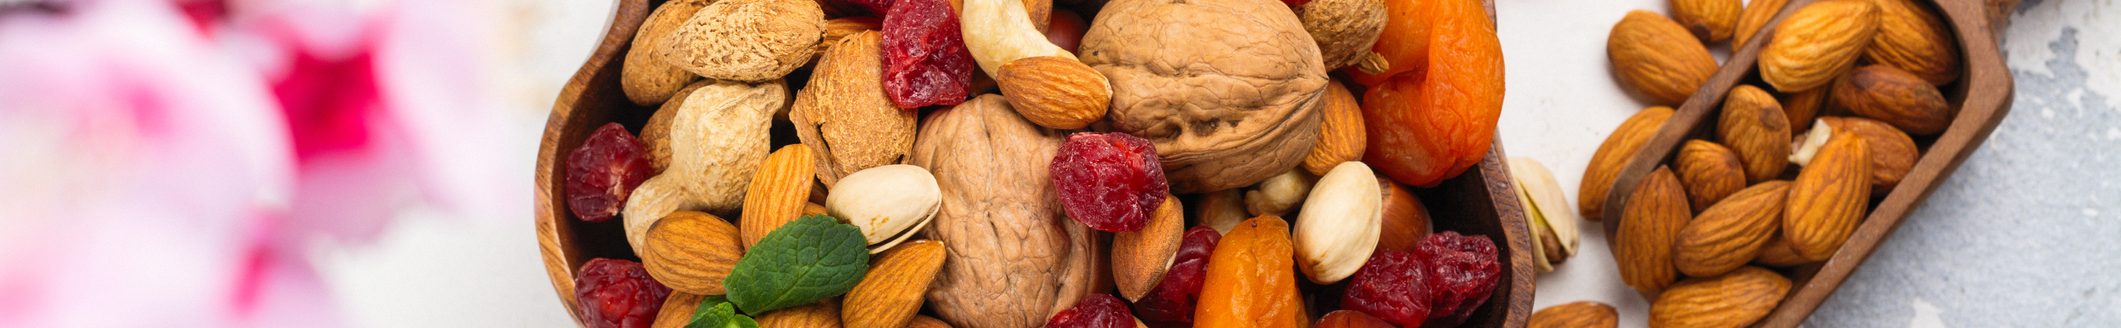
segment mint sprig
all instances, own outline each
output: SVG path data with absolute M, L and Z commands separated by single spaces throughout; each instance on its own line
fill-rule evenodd
M 771 232 L 748 250 L 736 264 L 724 282 L 729 301 L 746 313 L 756 315 L 779 309 L 813 303 L 826 298 L 842 295 L 851 290 L 867 272 L 869 259 L 865 239 L 858 228 L 824 215 L 809 215 L 784 225 Z
M 692 320 L 684 327 L 691 328 L 759 328 L 758 323 L 752 318 L 741 314 L 737 314 L 732 304 L 722 297 L 717 296 L 703 299 L 696 310 Z

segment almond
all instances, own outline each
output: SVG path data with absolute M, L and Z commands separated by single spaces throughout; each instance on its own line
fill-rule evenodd
M 1538 311 L 1532 314 L 1526 327 L 1533 328 L 1607 328 L 1617 327 L 1617 310 L 1609 305 L 1593 301 L 1579 301 L 1571 303 L 1552 306 Z
M 1367 140 L 1361 110 L 1354 95 L 1339 82 L 1329 81 L 1321 99 L 1320 112 L 1323 116 L 1319 128 L 1321 135 L 1316 144 L 1305 157 L 1302 165 L 1305 170 L 1314 175 L 1323 175 L 1341 162 L 1360 160 L 1366 148 Z
M 1864 57 L 1870 62 L 1891 66 L 1910 72 L 1933 84 L 1942 85 L 1953 81 L 1959 78 L 1961 66 L 1956 40 L 1941 19 L 1921 5 L 1911 0 L 1875 0 L 1879 8 L 1879 29 L 1871 45 L 1864 51 Z
M 1782 94 L 1778 99 L 1788 122 L 1792 125 L 1792 131 L 1799 131 L 1808 129 L 1810 125 L 1823 111 L 1827 107 L 1830 96 L 1831 87 L 1821 87 L 1799 92 Z
M 1809 3 L 1784 19 L 1776 26 L 1770 42 L 1757 58 L 1761 78 L 1777 89 L 1786 92 L 1800 92 L 1824 86 L 1852 67 L 1859 56 L 1874 37 L 1878 28 L 1878 8 L 1869 0 L 1827 0 Z
M 1915 75 L 1889 66 L 1871 65 L 1856 69 L 1846 78 L 1837 83 L 1832 93 L 1834 103 L 1859 116 L 1875 119 L 1892 125 L 1912 135 L 1928 136 L 1940 133 L 1949 126 L 1954 112 L 1938 89 Z
M 1122 295 L 1130 301 L 1137 301 L 1159 284 L 1172 262 L 1181 243 L 1185 227 L 1182 206 L 1175 196 L 1167 196 L 1163 203 L 1154 210 L 1147 225 L 1138 231 L 1113 233 L 1111 260 L 1113 279 Z
M 1736 24 L 1732 39 L 1732 51 L 1736 52 L 1738 48 L 1742 47 L 1753 37 L 1777 14 L 1787 5 L 1788 0 L 1751 0 L 1746 4 Z
M 1814 262 L 1795 253 L 1789 242 L 1778 233 L 1775 237 L 1771 239 L 1760 251 L 1754 262 L 1762 265 L 1784 267 L 1806 264 Z
M 1377 250 L 1413 251 L 1421 240 L 1425 239 L 1431 231 L 1431 218 L 1424 205 L 1405 187 L 1385 177 L 1379 177 L 1379 181 L 1382 194 L 1380 233 Z M 1567 205 L 1556 205 L 1563 208 Z
M 1661 128 L 1674 112 L 1672 108 L 1661 106 L 1654 106 L 1640 111 L 1623 122 L 1598 147 L 1585 170 L 1578 194 L 1578 207 L 1584 219 L 1594 221 L 1601 220 L 1607 195 L 1619 173 L 1652 136 Z
M 1686 197 L 1677 179 L 1668 167 L 1661 167 L 1643 179 L 1625 203 L 1612 248 L 1622 279 L 1628 285 L 1644 295 L 1654 295 L 1674 282 L 1677 275 L 1672 259 L 1673 240 L 1691 219 Z
M 756 318 L 759 327 L 792 328 L 836 328 L 841 327 L 841 321 L 839 317 L 840 307 L 838 299 L 827 299 L 817 303 L 802 306 L 770 311 Z
M 1920 150 L 1909 135 L 1883 122 L 1869 119 L 1853 117 L 1829 117 L 1821 119 L 1833 128 L 1835 133 L 1850 133 L 1862 138 L 1868 147 L 1871 166 L 1872 197 L 1882 197 L 1891 191 L 1908 173 L 1919 157 Z
M 707 213 L 692 211 L 677 211 L 659 220 L 649 229 L 640 255 L 644 266 L 650 275 L 673 290 L 698 295 L 721 295 L 725 293 L 723 282 L 742 254 L 738 241 L 738 229 L 724 220 Z
M 1743 165 L 1736 153 L 1721 145 L 1706 140 L 1688 140 L 1674 158 L 1675 171 L 1681 183 L 1685 187 L 1693 211 L 1698 213 L 1727 196 L 1746 187 L 1746 178 Z
M 778 227 L 798 218 L 808 202 L 816 168 L 816 161 L 810 148 L 801 144 L 791 144 L 769 154 L 760 164 L 744 196 L 740 224 L 743 246 L 747 249 Z
M 1736 24 L 1740 17 L 1742 6 L 1739 0 L 1670 0 L 1669 3 L 1673 20 L 1685 28 L 1703 42 L 1718 42 L 1731 38 Z
M 846 327 L 878 327 L 893 328 L 906 326 L 921 308 L 925 294 L 946 260 L 946 247 L 942 242 L 930 240 L 911 241 L 880 254 L 873 261 L 873 265 L 860 282 L 844 297 L 844 307 L 838 312 Z
M 1661 15 L 1643 10 L 1636 10 L 1629 13 L 1610 30 L 1607 48 L 1610 63 L 1622 84 L 1661 105 L 1678 105 L 1692 95 L 1717 69 L 1717 64 L 1704 45 L 1681 25 Z
M 1767 316 L 1781 301 L 1790 290 L 1791 284 L 1789 280 L 1771 271 L 1756 267 L 1746 267 L 1718 277 L 1694 279 L 1675 285 L 1652 302 L 1648 324 L 1653 327 L 1741 327 L 1748 326 Z
M 935 318 L 923 315 L 921 316 L 916 316 L 907 326 L 907 328 L 950 328 L 951 326 L 947 323 Z
M 1014 60 L 1000 66 L 995 79 L 1008 102 L 1027 120 L 1044 127 L 1065 130 L 1080 129 L 1105 117 L 1112 97 L 1112 91 L 1108 81 L 1102 74 L 1075 59 L 1056 56 L 1039 56 Z
M 684 327 L 692 321 L 699 304 L 705 296 L 678 291 L 673 291 L 666 298 L 651 326 L 653 328 L 679 328 Z
M 1777 233 L 1788 188 L 1788 182 L 1776 180 L 1764 182 L 1745 189 L 1708 208 L 1681 230 L 1674 242 L 1675 246 L 1674 262 L 1679 271 L 1690 276 L 1703 277 L 1719 275 L 1742 266 L 1756 257 L 1760 250 Z
M 1756 182 L 1769 180 L 1779 176 L 1786 167 L 1791 148 L 1792 133 L 1786 115 L 1773 97 L 1762 89 L 1748 85 L 1741 85 L 1732 89 L 1724 104 L 1716 130 L 1720 142 L 1733 150 L 1745 165 L 1745 171 L 1748 181 Z
M 1868 148 L 1861 138 L 1848 134 L 1841 134 L 1833 137 L 1799 174 L 1790 187 L 1783 226 L 1785 236 L 1796 253 L 1809 260 L 1822 261 L 1830 257 L 1853 232 L 1866 210 L 1870 184 Z

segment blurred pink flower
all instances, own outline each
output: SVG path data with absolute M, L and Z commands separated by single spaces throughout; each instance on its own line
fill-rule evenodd
M 58 2 L 57 11 L 28 10 L 0 11 L 0 154 L 0 204 L 12 218 L 0 221 L 0 327 L 95 326 L 329 326 L 338 323 L 328 294 L 307 256 L 320 241 L 360 245 L 376 238 L 402 210 L 421 206 L 478 217 L 517 201 L 519 191 L 495 189 L 494 160 L 480 138 L 500 128 L 488 119 L 499 110 L 481 80 L 490 68 L 477 64 L 476 15 L 448 16 L 458 1 L 402 1 L 361 8 L 269 2 L 107 0 Z

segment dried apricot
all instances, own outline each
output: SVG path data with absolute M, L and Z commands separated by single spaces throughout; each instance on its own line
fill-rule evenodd
M 1504 67 L 1500 44 L 1491 21 L 1479 2 L 1471 0 L 1436 0 L 1431 9 L 1435 14 L 1431 22 L 1425 66 L 1396 76 L 1368 91 L 1362 106 L 1369 143 L 1363 160 L 1399 182 L 1427 188 L 1461 173 L 1481 160 L 1491 145 L 1504 97 Z
M 1430 7 L 1436 0 L 1397 0 L 1384 1 L 1388 18 L 1377 42 L 1372 46 L 1372 50 L 1385 61 L 1385 71 L 1373 73 L 1360 70 L 1361 64 L 1345 69 L 1350 77 L 1357 83 L 1367 87 L 1373 87 L 1383 83 L 1395 75 L 1426 66 L 1428 45 L 1430 41 L 1431 17 Z
M 1294 263 L 1293 248 L 1287 223 L 1277 216 L 1268 215 L 1253 218 L 1240 223 L 1221 239 L 1210 256 L 1206 279 L 1195 313 L 1195 327 L 1299 327 L 1307 325 L 1309 319 L 1298 286 Z

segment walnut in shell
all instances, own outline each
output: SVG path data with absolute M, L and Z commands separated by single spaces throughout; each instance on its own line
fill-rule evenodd
M 891 102 L 882 89 L 880 34 L 872 31 L 863 31 L 847 37 L 826 51 L 813 71 L 809 84 L 799 92 L 789 119 L 794 123 L 797 136 L 803 143 L 820 153 L 816 177 L 827 186 L 833 186 L 840 177 L 871 167 L 901 163 L 913 147 L 916 120 L 914 111 L 901 110 Z
M 1240 0 L 1121 0 L 1106 4 L 1081 42 L 1081 60 L 1108 77 L 1114 90 L 1109 116 L 1116 130 L 1154 141 L 1174 193 L 1195 193 L 1247 186 L 1298 165 L 1317 140 L 1321 95 L 1328 80 L 1319 49 L 1292 11 L 1279 2 Z
M 762 81 L 782 78 L 790 72 L 808 63 L 817 52 L 825 31 L 825 19 L 821 7 L 812 1 L 749 0 L 719 0 L 701 9 L 662 42 L 658 55 L 675 66 L 710 79 L 742 81 Z
M 1077 222 L 1062 218 L 1048 166 L 1062 139 L 1061 133 L 1040 127 L 1019 116 L 1000 95 L 979 96 L 950 109 L 935 111 L 924 123 L 908 163 L 929 169 L 935 176 L 942 193 L 942 206 L 925 232 L 928 237 L 952 245 L 944 267 L 926 296 L 930 310 L 957 327 L 1028 327 L 1041 325 L 1054 313 L 1071 305 L 1092 290 L 1095 256 L 1100 254 L 1091 230 Z

